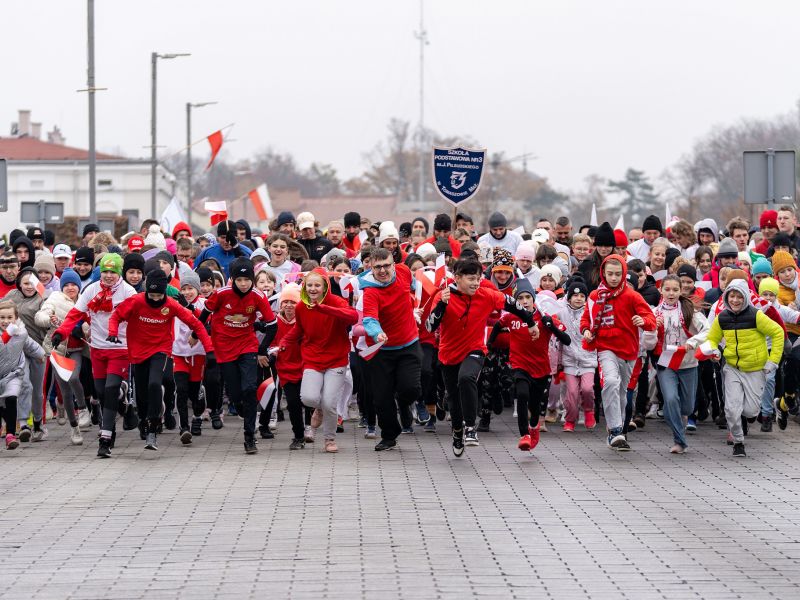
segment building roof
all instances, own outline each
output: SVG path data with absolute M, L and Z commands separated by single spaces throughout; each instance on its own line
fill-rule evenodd
M 32 137 L 0 137 L 0 157 L 11 161 L 15 160 L 22 161 L 86 161 L 89 157 L 89 151 L 49 142 Z M 96 152 L 96 160 L 122 160 L 122 157 Z

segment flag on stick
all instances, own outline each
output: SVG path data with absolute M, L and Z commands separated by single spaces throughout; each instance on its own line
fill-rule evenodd
M 206 137 L 209 143 L 211 148 L 211 154 L 210 159 L 205 169 L 206 170 L 210 169 L 223 144 L 223 135 L 221 130 L 219 130 Z
M 228 215 L 225 201 L 205 201 L 204 206 L 205 210 L 210 213 L 210 218 L 212 226 L 228 219 Z
M 54 351 L 50 355 L 50 362 L 59 377 L 63 381 L 69 381 L 76 367 L 75 361 Z
M 261 383 L 257 391 L 257 397 L 262 410 L 265 410 L 272 396 L 275 392 L 276 387 L 273 378 L 270 377 Z
M 272 218 L 274 214 L 266 182 L 258 187 L 248 192 L 248 196 L 253 204 L 259 220 L 263 221 Z

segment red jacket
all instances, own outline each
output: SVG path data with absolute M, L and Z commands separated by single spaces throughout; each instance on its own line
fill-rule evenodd
M 363 316 L 366 329 L 370 320 L 384 332 L 388 338 L 384 348 L 396 348 L 408 346 L 418 339 L 418 329 L 413 314 L 413 301 L 411 288 L 413 277 L 408 267 L 403 264 L 397 264 L 395 268 L 396 276 L 395 281 L 388 285 L 382 286 L 375 281 L 372 274 L 365 276 L 361 284 L 363 292 Z
M 215 314 L 211 322 L 211 332 L 214 342 L 216 359 L 219 363 L 232 362 L 242 354 L 258 352 L 259 344 L 253 325 L 259 319 L 269 324 L 276 321 L 269 303 L 262 293 L 254 288 L 242 296 L 229 286 L 218 289 L 206 299 L 205 309 Z
M 622 264 L 622 279 L 619 287 L 611 291 L 611 296 L 605 300 L 599 295 L 600 289 L 591 292 L 581 319 L 580 329 L 582 333 L 588 330 L 596 334 L 593 342 L 584 344 L 587 350 L 611 351 L 624 360 L 635 360 L 639 352 L 639 328 L 632 324 L 632 320 L 635 315 L 642 317 L 644 324 L 642 329 L 653 332 L 656 328 L 655 315 L 641 295 L 631 289 L 627 284 L 627 266 L 623 258 L 613 254 L 606 257 L 601 265 L 601 282 L 605 287 L 604 264 L 610 260 L 616 260 Z
M 15 281 L 8 283 L 4 278 L 0 276 L 0 299 L 4 298 L 8 293 L 12 291 L 17 289 Z
M 302 380 L 303 366 L 300 343 L 296 343 L 289 346 L 277 355 L 276 366 L 280 383 L 298 383 Z M 288 323 L 279 315 L 277 326 L 276 340 L 282 340 L 295 326 L 295 322 Z
M 174 319 L 177 318 L 189 326 L 198 338 L 207 352 L 213 352 L 211 340 L 200 321 L 187 309 L 169 297 L 161 307 L 153 307 L 148 304 L 144 292 L 127 299 L 117 306 L 109 319 L 109 336 L 117 336 L 120 322 L 128 321 L 127 339 L 128 355 L 132 364 L 139 364 L 159 352 L 171 355 L 174 339 Z
M 526 324 L 518 317 L 509 313 L 504 314 L 499 321 L 501 326 L 509 329 L 510 346 L 509 361 L 512 368 L 523 370 L 534 378 L 542 378 L 551 374 L 551 368 L 549 354 L 549 342 L 552 335 L 551 331 L 541 323 L 541 314 L 538 310 L 534 315 L 540 333 L 536 340 L 532 340 Z M 554 322 L 561 330 L 565 329 L 557 319 L 553 317 Z
M 319 371 L 344 367 L 349 363 L 350 343 L 349 328 L 358 322 L 358 312 L 344 299 L 331 293 L 329 284 L 322 302 L 309 308 L 304 290 L 301 293 L 302 301 L 296 305 L 296 324 L 281 340 L 279 346 L 283 349 L 298 343 L 302 337 L 301 351 L 304 369 Z

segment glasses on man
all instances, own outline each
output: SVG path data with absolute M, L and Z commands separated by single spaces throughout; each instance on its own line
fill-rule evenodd
M 384 264 L 376 264 L 372 265 L 372 269 L 375 271 L 388 271 L 395 265 L 392 263 L 388 263 Z

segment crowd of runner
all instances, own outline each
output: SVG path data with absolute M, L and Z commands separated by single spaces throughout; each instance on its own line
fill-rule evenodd
M 354 212 L 322 225 L 309 213 L 281 212 L 261 234 L 244 221 L 221 221 L 203 234 L 182 223 L 165 232 L 154 219 L 118 240 L 92 223 L 84 227 L 79 244 L 71 246 L 38 228 L 12 230 L 0 247 L 0 414 L 6 450 L 48 439 L 48 427 L 67 426 L 72 445 L 97 440 L 99 457 L 111 457 L 119 427 L 141 437 L 146 449 L 158 450 L 158 435 L 177 435 L 185 446 L 198 443 L 204 427 L 243 426 L 245 453 L 256 453 L 257 438 L 272 439 L 285 419 L 291 428 L 290 451 L 313 444 L 328 453 L 338 452 L 337 435 L 347 426 L 361 427 L 378 452 L 393 449 L 402 435 L 421 431 L 452 435 L 452 452 L 459 457 L 491 428 L 492 415 L 515 411 L 521 452 L 532 452 L 549 426 L 570 433 L 604 424 L 608 447 L 618 452 L 631 450 L 632 433 L 661 418 L 673 434 L 672 454 L 684 454 L 700 421 L 725 429 L 734 456 L 744 456 L 748 427 L 785 431 L 798 411 L 800 376 L 800 323 L 797 257 L 800 239 L 792 206 L 762 212 L 757 227 L 738 217 L 721 227 L 712 219 L 663 223 L 653 214 L 627 233 L 605 224 L 575 227 L 566 216 L 540 219 L 530 234 L 510 229 L 502 213 L 491 214 L 481 236 L 468 214 L 438 214 L 431 224 L 422 216 L 409 223 L 374 222 Z

